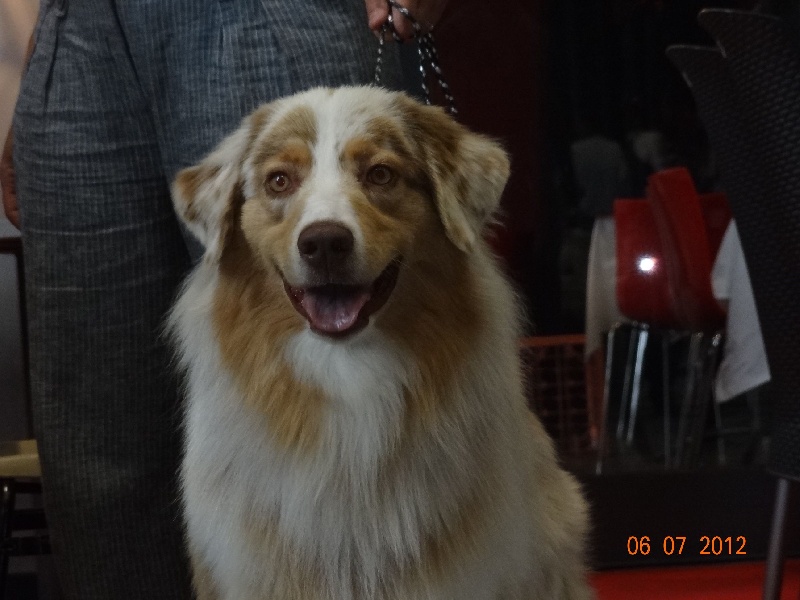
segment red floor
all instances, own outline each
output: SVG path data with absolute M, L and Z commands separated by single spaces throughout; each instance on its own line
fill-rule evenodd
M 764 566 L 762 562 L 695 567 L 674 567 L 654 569 L 630 569 L 595 573 L 592 578 L 599 600 L 761 600 Z M 800 600 L 800 559 L 786 561 L 781 600 Z

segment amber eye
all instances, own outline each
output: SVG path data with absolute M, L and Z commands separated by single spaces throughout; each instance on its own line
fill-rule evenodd
M 381 186 L 391 183 L 394 177 L 393 171 L 385 165 L 379 164 L 370 168 L 367 174 L 367 179 L 370 183 Z
M 291 187 L 291 178 L 284 172 L 272 172 L 267 178 L 267 184 L 271 192 L 278 194 L 285 192 Z

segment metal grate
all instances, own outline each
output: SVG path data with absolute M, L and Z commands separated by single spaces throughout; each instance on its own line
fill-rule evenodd
M 526 386 L 526 393 L 530 408 L 539 416 L 562 456 L 574 456 L 585 455 L 593 445 L 592 426 L 592 392 L 593 378 L 587 375 L 584 353 L 585 335 L 570 335 L 568 336 L 538 337 L 525 338 L 521 341 L 520 350 Z

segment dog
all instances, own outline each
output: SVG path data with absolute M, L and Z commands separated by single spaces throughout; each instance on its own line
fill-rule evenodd
M 496 142 L 467 130 L 439 108 L 424 105 L 403 94 L 369 86 L 311 90 L 259 107 L 203 161 L 178 173 L 171 189 L 178 215 L 206 249 L 184 286 L 168 320 L 186 378 L 185 451 L 181 474 L 183 506 L 195 589 L 200 600 L 582 600 L 590 598 L 584 555 L 588 512 L 576 481 L 558 466 L 551 440 L 526 405 L 517 346 L 521 319 L 516 298 L 483 238 L 509 175 L 509 158 Z

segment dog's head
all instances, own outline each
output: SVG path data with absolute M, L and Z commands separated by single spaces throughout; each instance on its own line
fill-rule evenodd
M 179 172 L 172 189 L 178 214 L 205 246 L 205 262 L 217 263 L 238 235 L 270 278 L 280 276 L 288 300 L 316 333 L 333 337 L 345 336 L 362 329 L 389 298 L 402 271 L 420 261 L 433 260 L 442 244 L 452 252 L 471 253 L 480 240 L 485 224 L 496 209 L 508 175 L 509 163 L 505 153 L 497 144 L 460 126 L 439 108 L 421 105 L 407 96 L 372 87 L 315 89 L 262 106 L 200 164 Z

